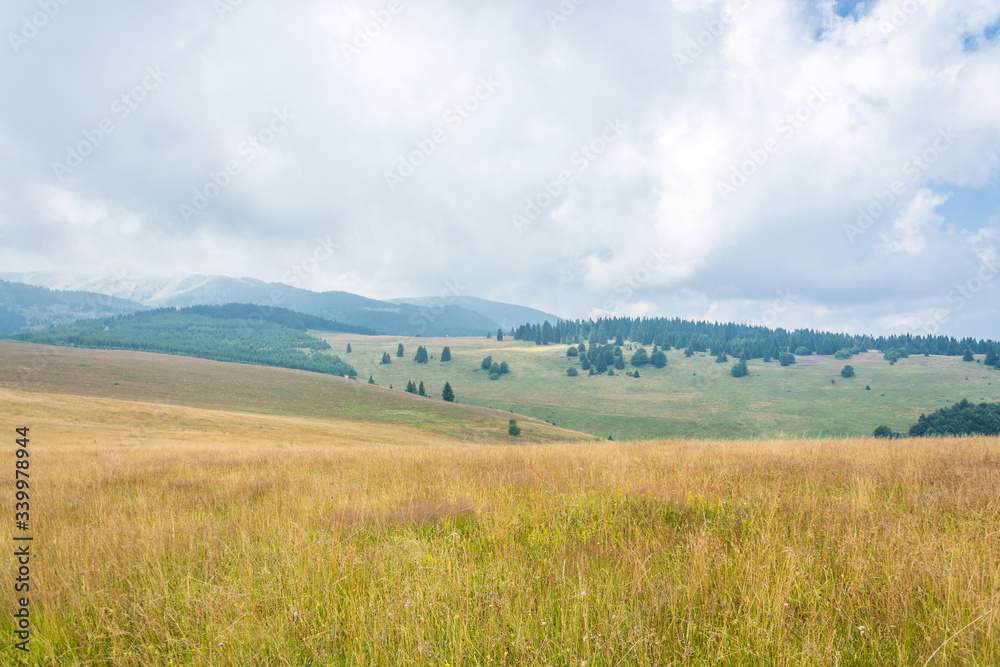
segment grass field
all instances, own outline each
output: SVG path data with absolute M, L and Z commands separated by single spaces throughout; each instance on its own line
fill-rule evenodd
M 668 665 L 675 664 L 832 665 L 987 665 L 1000 663 L 1000 504 L 1000 439 L 759 441 L 557 442 L 512 446 L 509 437 L 477 427 L 480 412 L 455 408 L 477 441 L 443 433 L 434 422 L 367 422 L 349 418 L 301 418 L 0 389 L 0 408 L 11 468 L 15 425 L 31 425 L 33 638 L 30 665 Z M 12 647 L 12 616 L 0 619 L 0 663 L 25 663 Z M 6 588 L 14 577 L 14 560 L 0 559 L 0 578 Z M 0 492 L 13 503 L 13 478 L 4 474 Z M 1 538 L 12 545 L 8 521 Z M 13 612 L 12 592 L 2 602 Z
M 689 438 L 780 438 L 869 435 L 882 423 L 903 432 L 921 415 L 967 398 L 974 402 L 1000 402 L 1000 371 L 956 357 L 910 357 L 891 365 L 874 351 L 842 362 L 830 356 L 802 357 L 795 366 L 782 367 L 776 362 L 750 361 L 750 376 L 734 379 L 729 373 L 732 363 L 716 364 L 712 356 L 685 358 L 682 351 L 671 349 L 665 369 L 642 366 L 638 380 L 624 375 L 567 377 L 566 368 L 580 364 L 565 357 L 566 345 L 539 346 L 512 340 L 376 337 L 320 334 L 344 360 L 356 369 L 362 381 L 372 375 L 379 385 L 402 389 L 408 379 L 425 384 L 437 396 L 445 380 L 450 382 L 460 402 L 509 410 L 605 438 L 625 439 L 678 437 Z M 486 355 L 508 363 L 512 373 L 494 382 L 479 365 Z M 425 365 L 412 362 L 417 345 L 425 345 L 435 358 Z M 856 378 L 841 379 L 840 370 L 848 363 L 856 369 Z M 450 346 L 453 361 L 442 363 L 437 360 L 444 345 Z M 379 364 L 383 352 L 389 352 L 394 363 L 384 366 Z M 405 358 L 395 357 L 398 342 L 405 344 Z M 343 353 L 350 342 L 353 353 Z

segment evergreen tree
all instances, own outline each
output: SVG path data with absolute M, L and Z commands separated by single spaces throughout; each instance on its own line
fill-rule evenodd
M 416 387 L 412 381 L 408 381 L 404 390 L 408 393 L 416 393 Z
M 579 351 L 577 347 L 573 346 L 569 346 L 567 349 L 566 356 L 569 357 L 575 357 L 579 355 Z
M 504 361 L 500 363 L 499 372 L 501 375 L 509 373 L 509 367 L 506 361 Z
M 517 420 L 513 418 L 509 420 L 508 429 L 508 434 L 511 436 L 520 436 L 521 430 L 517 423 Z
M 481 370 L 490 370 L 493 362 L 491 356 L 486 356 L 481 363 Z
M 414 361 L 417 363 L 427 363 L 428 359 L 428 355 L 425 346 L 418 346 Z
M 440 362 L 447 362 L 451 360 L 451 354 L 449 346 L 445 346 L 442 351 L 440 358 Z
M 404 356 L 404 347 L 402 343 L 398 343 L 397 351 L 396 356 L 400 358 Z
M 418 388 L 418 395 L 426 397 L 425 387 L 423 381 L 421 381 Z
M 649 359 L 648 354 L 645 349 L 640 347 L 632 356 L 631 361 L 632 366 L 636 367 L 640 367 L 649 363 Z
M 1000 358 L 994 348 L 990 347 L 986 354 L 985 359 L 983 363 L 987 366 L 995 366 Z
M 391 364 L 391 358 L 388 352 L 384 352 L 380 363 L 384 365 Z
M 843 378 L 849 378 L 854 377 L 855 373 L 854 368 L 850 365 L 845 365 L 843 369 L 842 369 L 840 373 Z
M 500 371 L 500 366 L 497 362 L 493 361 L 491 365 L 489 370 L 491 375 L 495 374 L 499 377 Z
M 656 368 L 660 369 L 666 366 L 667 362 L 667 358 L 665 353 L 661 350 L 656 350 L 650 357 L 650 363 Z
M 442 394 L 442 400 L 450 402 L 454 402 L 455 398 L 455 395 L 450 385 L 450 383 L 446 382 L 443 389 Z
M 567 375 L 570 377 L 575 377 L 579 374 L 578 373 L 577 369 L 574 367 L 569 367 L 567 370 Z
M 620 346 L 624 344 L 624 339 L 623 334 L 620 329 L 616 335 L 615 344 L 615 345 Z
M 368 382 L 369 385 L 374 385 L 376 384 L 373 378 L 374 377 L 370 375 Z
M 581 366 L 582 370 L 586 371 L 591 369 L 591 365 L 589 360 L 587 356 L 583 355 L 581 358 Z
M 969 349 L 966 349 L 963 355 L 962 361 L 969 362 L 975 361 L 974 360 L 973 352 Z
M 728 358 L 725 352 L 721 350 L 715 360 L 716 363 L 724 363 L 728 362 Z
M 781 366 L 788 366 L 796 363 L 795 357 L 792 353 L 786 352 L 782 352 L 779 357 L 779 362 Z
M 498 328 L 496 336 L 496 339 L 499 343 L 499 341 L 503 341 L 503 337 L 504 337 L 502 329 Z
M 748 373 L 748 369 L 746 363 L 740 359 L 731 369 L 731 375 L 738 378 L 746 376 Z
M 346 353 L 348 353 L 348 354 L 352 352 L 351 344 L 349 343 L 347 344 Z
M 614 363 L 614 368 L 618 370 L 625 370 L 625 364 L 624 359 L 622 355 L 616 355 Z
M 693 348 L 689 346 L 685 349 L 684 353 L 685 357 L 689 358 L 693 356 L 694 352 Z

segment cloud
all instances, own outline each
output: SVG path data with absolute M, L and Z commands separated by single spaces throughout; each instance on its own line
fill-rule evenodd
M 0 219 L 3 223 L 0 265 L 5 269 L 127 267 L 133 271 L 213 273 L 278 280 L 328 235 L 338 243 L 337 253 L 310 277 L 310 289 L 344 289 L 378 297 L 436 294 L 448 279 L 459 279 L 479 296 L 528 304 L 570 317 L 606 312 L 753 320 L 790 289 L 797 303 L 781 314 L 781 326 L 905 328 L 912 314 L 933 308 L 976 264 L 993 237 L 969 240 L 996 222 L 950 219 L 938 208 L 951 190 L 995 192 L 1000 176 L 1000 46 L 990 28 L 1000 17 L 1000 0 L 844 3 L 783 1 L 580 3 L 553 23 L 560 2 L 354 2 L 238 3 L 220 16 L 211 2 L 155 0 L 141 5 L 67 4 L 34 38 L 0 58 L 0 73 L 18 100 L 0 108 Z M 945 325 L 957 334 L 987 335 L 1000 321 L 994 298 L 980 298 Z M 520 233 L 511 221 L 567 170 L 574 176 Z M 0 26 L 13 33 L 38 7 L 28 0 L 9 3 L 0 11 Z M 100 129 L 101 140 L 61 182 L 53 167 Z M 249 158 L 248 142 L 267 129 L 277 108 L 295 117 Z M 576 166 L 609 121 L 619 118 L 626 131 Z M 888 194 L 894 198 L 858 235 L 844 233 Z M 385 180 L 403 159 L 413 170 L 393 191 Z M 180 210 L 200 193 L 210 201 L 187 220 Z M 210 184 L 235 161 L 240 167 L 217 192 Z M 654 250 L 669 258 L 646 276 L 646 263 Z M 484 79 L 498 83 L 489 96 L 475 94 Z

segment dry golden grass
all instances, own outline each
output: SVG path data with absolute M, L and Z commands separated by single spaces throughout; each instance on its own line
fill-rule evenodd
M 1000 440 L 988 439 L 874 441 L 869 439 L 783 442 L 590 442 L 511 446 L 505 437 L 473 444 L 416 426 L 264 416 L 0 390 L 11 470 L 14 426 L 32 426 L 33 586 L 34 634 L 30 664 L 59 665 L 522 665 L 817 664 L 994 665 L 1000 663 L 997 614 L 1000 591 Z M 3 614 L 0 661 L 15 664 L 10 613 Z M 0 579 L 9 592 L 15 564 L 3 558 Z M 13 503 L 12 475 L 6 474 L 0 495 Z M 1 533 L 11 545 L 10 521 Z

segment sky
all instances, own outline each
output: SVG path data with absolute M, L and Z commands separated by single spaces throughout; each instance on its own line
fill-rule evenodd
M 1000 338 L 1000 0 L 807 1 L 801 0 L 656 1 L 541 0 L 313 2 L 309 0 L 151 0 L 141 3 L 9 0 L 0 9 L 0 82 L 0 271 L 46 270 L 162 276 L 209 274 L 285 282 L 316 291 L 343 290 L 377 298 L 469 295 L 536 307 L 563 317 L 664 316 L 877 334 L 905 332 Z

